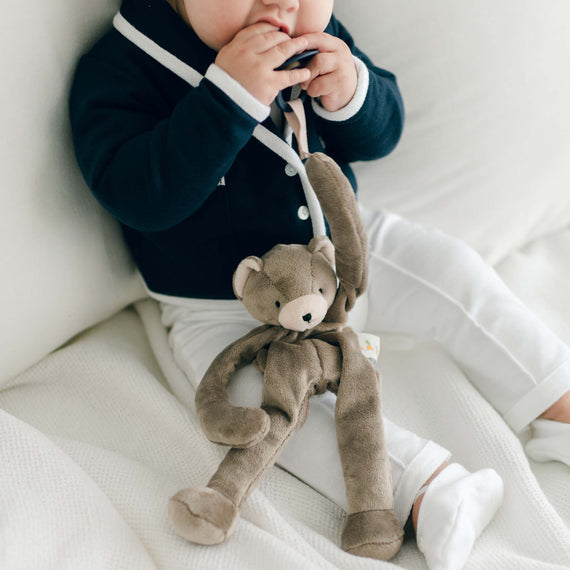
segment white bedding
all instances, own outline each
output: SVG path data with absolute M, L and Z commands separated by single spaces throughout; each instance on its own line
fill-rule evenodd
M 344 514 L 341 509 L 278 467 L 274 467 L 246 503 L 235 535 L 224 546 L 196 547 L 173 534 L 165 521 L 168 497 L 183 486 L 206 483 L 224 451 L 206 440 L 194 418 L 179 400 L 187 399 L 186 379 L 173 362 L 155 301 L 146 300 L 88 331 L 10 382 L 0 393 L 0 546 L 0 567 L 8 569 L 176 569 L 181 568 L 250 570 L 339 568 L 355 570 L 391 568 L 390 564 L 352 557 L 338 547 Z M 466 570 L 518 570 L 570 568 L 570 468 L 554 463 L 530 466 L 519 441 L 436 344 L 383 333 L 382 365 L 385 411 L 394 420 L 444 444 L 467 468 L 494 467 L 506 481 L 505 505 L 477 543 Z M 408 541 L 392 563 L 406 569 L 422 569 L 426 566 L 414 543 Z M 557 266 L 563 253 L 556 239 L 535 245 L 542 251 L 541 259 Z M 569 323 L 570 314 L 558 314 Z
M 192 405 L 185 378 L 172 361 L 155 304 L 149 300 L 122 310 L 145 295 L 115 223 L 96 203 L 83 182 L 73 156 L 67 116 L 67 96 L 76 59 L 109 23 L 121 0 L 54 0 L 26 3 L 4 0 L 0 31 L 0 107 L 2 131 L 0 138 L 0 300 L 0 570 L 79 569 L 232 569 L 241 570 L 342 568 L 351 570 L 394 567 L 349 556 L 337 547 L 344 517 L 341 509 L 281 469 L 273 468 L 247 502 L 236 533 L 227 544 L 211 548 L 190 545 L 170 532 L 165 517 L 168 497 L 184 485 L 205 483 L 224 452 L 206 441 L 189 411 Z M 407 118 L 403 139 L 393 154 L 378 162 L 356 165 L 362 203 L 391 210 L 464 239 L 494 265 L 510 286 L 570 344 L 570 76 L 567 72 L 570 57 L 569 0 L 479 0 L 475 2 L 404 0 L 335 0 L 335 11 L 375 63 L 396 73 L 406 102 Z M 471 470 L 491 465 L 506 479 L 506 504 L 475 546 L 466 570 L 518 570 L 570 568 L 570 469 L 562 464 L 529 464 L 519 441 L 437 345 L 383 334 L 382 366 L 386 412 L 393 420 L 445 445 Z M 405 569 L 426 568 L 413 543 L 407 543 L 393 563 Z

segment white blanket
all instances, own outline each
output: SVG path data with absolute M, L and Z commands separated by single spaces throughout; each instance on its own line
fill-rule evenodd
M 206 483 L 225 451 L 205 439 L 191 411 L 191 402 L 182 403 L 175 395 L 187 381 L 172 360 L 156 303 L 146 300 L 86 332 L 6 385 L 0 393 L 0 568 L 12 570 L 67 569 L 248 569 L 381 569 L 395 566 L 345 554 L 338 546 L 344 515 L 341 509 L 278 467 L 274 466 L 244 506 L 236 532 L 227 543 L 213 547 L 199 547 L 183 541 L 169 529 L 166 518 L 167 498 L 182 487 Z M 489 404 L 485 402 L 438 345 L 383 333 L 382 362 L 385 408 L 390 418 L 452 449 L 456 459 L 472 470 L 491 465 L 504 477 L 506 494 L 504 506 L 476 544 L 466 568 L 470 570 L 518 570 L 570 568 L 570 469 L 560 464 L 533 465 L 534 475 L 519 441 Z M 392 564 L 409 569 L 425 569 L 423 558 L 412 541 L 406 543 Z

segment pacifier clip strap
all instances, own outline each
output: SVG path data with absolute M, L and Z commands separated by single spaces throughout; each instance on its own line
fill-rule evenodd
M 313 230 L 314 236 L 326 235 L 326 226 L 324 216 L 318 199 L 305 171 L 303 161 L 310 156 L 307 133 L 306 120 L 303 102 L 300 98 L 296 98 L 288 102 L 289 110 L 282 111 L 289 126 L 292 130 L 297 140 L 298 150 L 298 155 L 301 160 L 301 167 L 304 171 L 301 175 L 303 182 L 303 187 L 308 206 L 313 223 Z
M 310 155 L 308 147 L 308 143 L 305 112 L 302 100 L 299 98 L 287 101 L 291 111 L 287 112 L 284 112 L 285 119 L 291 128 L 297 140 L 299 155 L 302 160 L 306 159 Z

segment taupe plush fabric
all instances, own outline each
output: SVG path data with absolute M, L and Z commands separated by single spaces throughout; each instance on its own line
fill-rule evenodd
M 211 441 L 231 447 L 205 488 L 182 490 L 172 498 L 169 509 L 170 522 L 181 536 L 201 544 L 215 544 L 226 540 L 235 526 L 240 507 L 256 483 L 273 464 L 287 442 L 306 420 L 311 395 L 329 390 L 338 394 L 335 415 L 339 448 L 346 486 L 348 515 L 341 542 L 342 548 L 353 554 L 385 560 L 394 556 L 401 546 L 403 534 L 394 513 L 390 471 L 383 433 L 379 375 L 360 351 L 356 334 L 344 324 L 357 296 L 366 290 L 368 247 L 352 188 L 335 162 L 321 153 L 307 159 L 307 172 L 328 220 L 335 250 L 326 236 L 315 237 L 308 245 L 279 245 L 260 258 L 252 256 L 241 262 L 234 276 L 234 290 L 251 314 L 266 323 L 230 345 L 218 355 L 204 376 L 196 394 L 196 409 L 204 432 Z M 235 407 L 228 401 L 227 386 L 236 369 L 254 361 L 263 374 L 262 404 L 260 408 Z
M 336 270 L 340 283 L 339 289 L 334 303 L 327 314 L 326 321 L 344 323 L 347 318 L 347 313 L 354 305 L 355 299 L 366 290 L 368 275 L 368 242 L 351 185 L 338 166 L 330 157 L 320 153 L 315 153 L 305 162 L 306 170 L 330 227 L 332 240 L 335 247 L 335 256 Z

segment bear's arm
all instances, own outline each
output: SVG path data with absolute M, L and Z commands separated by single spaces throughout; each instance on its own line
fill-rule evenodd
M 287 334 L 286 330 L 270 325 L 262 325 L 226 347 L 214 360 L 206 372 L 197 390 L 195 399 L 196 411 L 202 428 L 209 440 L 215 443 L 242 448 L 252 446 L 265 437 L 269 428 L 269 416 L 260 408 L 250 408 L 236 406 L 230 403 L 227 388 L 236 370 L 254 361 L 258 352 L 269 344 Z
M 332 241 L 335 248 L 336 271 L 339 281 L 339 288 L 334 303 L 330 308 L 325 319 L 326 322 L 346 322 L 347 312 L 352 308 L 357 297 L 364 292 L 367 284 L 368 262 L 368 243 L 352 187 L 340 168 L 332 159 L 321 153 L 314 153 L 306 161 L 306 171 L 320 203 L 330 228 Z

